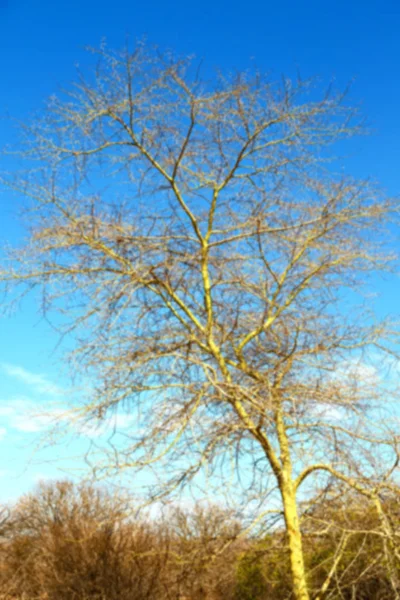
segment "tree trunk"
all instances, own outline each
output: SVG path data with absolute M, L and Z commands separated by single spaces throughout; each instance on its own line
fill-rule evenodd
M 284 515 L 290 555 L 290 562 L 293 588 L 293 592 L 295 600 L 310 600 L 307 586 L 301 534 L 294 487 L 292 482 L 284 480 L 281 485 L 281 492 L 284 510 Z

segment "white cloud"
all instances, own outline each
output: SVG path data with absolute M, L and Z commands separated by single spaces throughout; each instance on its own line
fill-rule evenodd
M 33 373 L 20 366 L 10 364 L 6 363 L 2 363 L 1 366 L 2 370 L 10 377 L 17 379 L 30 387 L 33 392 L 53 396 L 59 396 L 64 394 L 64 390 L 60 387 L 52 382 L 46 377 L 43 375 Z
M 67 408 L 67 397 L 66 390 L 55 384 L 44 375 L 31 372 L 20 366 L 7 363 L 0 363 L 0 368 L 7 376 L 25 384 L 30 389 L 27 395 L 17 395 L 0 401 L 0 439 L 6 432 L 6 427 L 12 430 L 29 434 L 45 432 L 60 422 L 70 427 L 71 433 L 77 432 L 90 438 L 96 438 L 110 434 L 113 430 L 120 431 L 134 427 L 135 419 L 132 415 L 117 413 L 104 420 L 85 422 L 85 408 L 75 410 Z M 69 390 L 68 398 L 72 396 L 73 390 Z M 88 392 L 89 388 L 84 390 L 86 396 Z M 42 400 L 43 395 L 49 400 Z
M 103 435 L 109 435 L 113 430 L 120 431 L 132 428 L 135 426 L 136 418 L 132 415 L 118 413 L 102 421 L 97 421 L 85 422 L 78 419 L 75 426 L 79 433 L 90 438 L 97 438 Z M 135 433 L 137 434 L 139 430 L 135 429 Z
M 132 415 L 119 413 L 115 414 L 104 420 L 94 420 L 85 421 L 85 411 L 73 410 L 59 404 L 49 403 L 38 403 L 27 397 L 20 396 L 7 400 L 0 401 L 0 439 L 6 434 L 8 429 L 28 434 L 48 431 L 58 423 L 63 423 L 70 428 L 71 433 L 77 432 L 90 438 L 96 438 L 110 434 L 113 430 L 120 431 L 135 427 L 136 418 Z
M 319 404 L 311 408 L 311 413 L 315 418 L 320 419 L 328 423 L 339 422 L 344 420 L 347 416 L 347 415 L 343 407 L 333 405 L 325 404 Z
M 369 385 L 373 385 L 379 383 L 380 380 L 377 366 L 355 358 L 339 365 L 335 372 L 331 376 L 332 380 L 337 380 L 345 383 L 349 383 L 353 381 L 356 381 L 362 384 Z
M 6 401 L 0 402 L 0 418 L 5 421 L 8 427 L 14 430 L 27 433 L 36 433 L 47 430 L 54 424 L 56 420 L 61 418 L 67 412 L 58 407 L 50 406 L 44 406 L 39 410 L 38 404 L 28 398 L 20 397 Z M 6 431 L 5 427 L 0 427 L 0 438 L 2 435 L 2 430 Z
M 6 376 L 23 384 L 29 388 L 28 396 L 20 395 L 0 401 L 0 439 L 6 432 L 4 425 L 10 429 L 26 433 L 39 433 L 49 428 L 66 413 L 65 409 L 47 401 L 43 402 L 42 398 L 62 400 L 66 391 L 42 374 L 34 373 L 20 366 L 7 363 L 0 363 L 0 369 Z

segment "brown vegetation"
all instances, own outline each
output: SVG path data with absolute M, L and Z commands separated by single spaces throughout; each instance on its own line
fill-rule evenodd
M 117 494 L 110 494 L 88 485 L 75 486 L 64 481 L 53 484 L 42 484 L 35 493 L 25 496 L 12 508 L 3 524 L 0 547 L 0 599 L 5 600 L 286 600 L 292 599 L 289 555 L 284 533 L 280 528 L 266 536 L 255 538 L 243 535 L 243 527 L 229 512 L 212 506 L 204 507 L 198 506 L 189 511 L 175 509 L 169 512 L 167 518 L 148 520 L 135 516 L 125 499 Z M 326 504 L 325 512 L 311 511 L 303 525 L 305 558 L 309 576 L 309 588 L 314 597 L 335 600 L 388 600 L 394 597 L 391 578 L 400 576 L 400 569 L 387 566 L 385 545 L 389 541 L 377 518 L 366 505 L 351 497 L 336 497 Z M 385 504 L 396 543 L 400 532 L 400 517 L 397 505 L 387 498 Z M 328 580 L 322 595 L 319 591 Z

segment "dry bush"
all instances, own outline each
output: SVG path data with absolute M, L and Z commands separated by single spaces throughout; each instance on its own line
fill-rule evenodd
M 66 480 L 52 484 L 41 484 L 36 491 L 21 498 L 8 518 L 1 545 L 0 598 L 7 600 L 84 600 L 88 598 L 99 600 L 185 600 L 218 600 L 234 598 L 235 583 L 234 578 L 237 547 L 233 543 L 239 531 L 239 525 L 228 513 L 214 507 L 195 507 L 191 512 L 175 509 L 157 521 L 148 522 L 133 517 L 133 512 L 125 498 L 89 485 L 74 485 Z
M 235 582 L 235 565 L 242 543 L 238 537 L 241 530 L 241 525 L 231 512 L 211 505 L 197 504 L 190 510 L 174 509 L 168 517 L 171 544 L 173 551 L 169 565 L 169 574 L 172 579 L 178 597 L 190 598 L 190 600 L 222 600 L 234 598 Z
M 74 486 L 68 482 L 61 482 L 54 485 L 41 485 L 37 493 L 23 497 L 14 509 L 14 524 L 7 541 L 3 546 L 1 586 L 4 598 L 36 598 L 52 600 L 114 599 L 135 598 L 139 600 L 160 597 L 161 580 L 166 558 L 165 548 L 158 553 L 159 539 L 147 524 L 128 520 L 129 508 L 125 500 L 90 486 Z
M 306 560 L 310 577 L 310 589 L 320 590 L 325 582 L 325 591 L 321 598 L 349 600 L 356 598 L 362 600 L 389 600 L 397 597 L 400 573 L 399 548 L 400 524 L 397 490 L 381 498 L 377 505 L 355 495 L 336 490 L 335 494 L 308 512 L 303 523 Z
M 148 520 L 135 516 L 129 503 L 122 495 L 109 493 L 93 486 L 62 481 L 54 484 L 42 484 L 34 493 L 24 496 L 11 511 L 3 510 L 0 525 L 0 600 L 288 600 L 292 598 L 289 554 L 284 530 L 277 528 L 265 536 L 246 537 L 241 522 L 226 509 L 199 504 L 188 510 L 173 508 L 158 519 Z M 362 501 L 355 495 L 339 493 L 334 494 L 307 510 L 303 522 L 305 558 L 309 576 L 308 585 L 314 598 L 329 600 L 394 600 L 400 571 L 396 561 L 400 523 L 397 497 L 394 493 L 381 498 L 382 514 L 366 498 Z

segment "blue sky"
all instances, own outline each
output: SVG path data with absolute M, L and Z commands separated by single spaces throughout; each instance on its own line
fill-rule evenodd
M 255 66 L 279 78 L 283 74 L 292 75 L 299 71 L 303 77 L 316 76 L 328 84 L 333 78 L 341 88 L 354 79 L 349 100 L 360 107 L 368 122 L 372 134 L 351 143 L 347 166 L 355 175 L 375 177 L 391 195 L 399 193 L 400 121 L 400 4 L 396 1 L 303 1 L 289 0 L 278 2 L 249 0 L 245 3 L 210 0 L 196 3 L 126 0 L 61 0 L 57 2 L 25 0 L 0 0 L 0 146 L 14 142 L 15 133 L 7 115 L 23 120 L 40 108 L 45 98 L 73 79 L 77 63 L 83 70 L 89 59 L 84 50 L 85 45 L 98 46 L 104 37 L 111 47 L 122 47 L 128 34 L 132 40 L 146 36 L 150 43 L 175 50 L 179 54 L 193 54 L 204 61 L 205 69 L 219 68 L 237 71 Z M 13 317 L 0 322 L 0 500 L 11 498 L 31 487 L 39 477 L 54 477 L 57 469 L 52 461 L 58 452 L 52 448 L 28 463 L 40 428 L 45 428 L 46 420 L 33 423 L 30 413 L 33 407 L 61 400 L 69 382 L 59 374 L 61 355 L 53 352 L 58 337 L 40 317 L 33 298 L 27 297 Z M 17 243 L 23 236 L 23 230 L 17 220 L 15 200 L 5 193 L 0 195 L 0 244 L 7 240 Z M 384 313 L 397 309 L 399 287 L 391 281 L 381 287 L 382 297 L 379 309 Z M 68 467 L 77 448 L 72 448 L 64 464 Z M 8 166 L 4 159 L 0 170 Z

